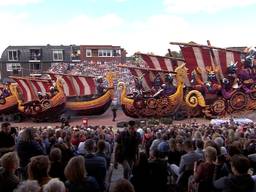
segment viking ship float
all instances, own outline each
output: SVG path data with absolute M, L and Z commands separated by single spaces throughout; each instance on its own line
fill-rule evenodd
M 121 89 L 121 105 L 124 112 L 127 116 L 138 118 L 139 117 L 164 117 L 173 115 L 181 109 L 184 102 L 184 87 L 187 81 L 187 69 L 184 63 L 182 64 L 183 60 L 179 60 L 169 57 L 165 57 L 146 54 L 139 54 L 145 63 L 146 67 L 142 68 L 138 67 L 118 66 L 121 67 L 127 68 L 137 81 L 141 81 L 141 87 L 136 90 L 141 89 L 141 93 L 136 95 L 132 94 L 128 94 L 126 90 L 126 85 L 124 82 L 120 82 L 118 85 Z M 167 86 L 165 90 L 160 89 L 160 91 L 154 88 L 154 82 L 157 78 L 159 75 L 159 82 L 161 85 L 164 81 Z M 166 78 L 171 74 L 175 76 L 174 81 L 175 85 L 167 85 Z
M 16 97 L 18 104 L 18 109 L 24 116 L 32 118 L 37 121 L 48 120 L 57 120 L 63 111 L 65 106 L 66 99 L 61 82 L 57 80 L 54 85 L 51 80 L 43 79 L 39 79 L 27 77 L 21 77 L 11 76 L 10 78 L 14 80 L 18 84 L 11 84 L 11 93 Z
M 104 113 L 108 109 L 111 104 L 113 96 L 113 83 L 112 76 L 109 72 L 106 76 L 108 83 L 108 87 L 106 90 L 102 90 L 102 93 L 97 93 L 96 88 L 97 86 L 96 79 L 93 77 L 79 75 L 63 74 L 49 73 L 51 79 L 60 79 L 63 86 L 65 95 L 67 99 L 65 108 L 68 114 L 75 115 L 100 115 Z
M 191 107 L 200 106 L 203 113 L 206 117 L 220 116 L 244 110 L 256 109 L 256 78 L 255 80 L 256 71 L 255 64 L 253 64 L 255 55 L 251 54 L 246 56 L 243 52 L 230 49 L 225 49 L 211 46 L 208 40 L 208 45 L 201 45 L 193 43 L 183 43 L 171 42 L 171 44 L 180 46 L 182 54 L 185 60 L 188 71 L 190 83 L 190 92 L 185 96 L 186 103 Z
M 16 98 L 15 95 L 13 95 L 10 89 L 12 88 L 9 84 L 8 85 L 2 86 L 0 88 L 2 95 L 1 93 L 0 100 L 0 115 L 6 115 L 16 113 L 18 110 L 18 103 Z M 5 96 L 4 92 L 7 91 L 8 94 Z

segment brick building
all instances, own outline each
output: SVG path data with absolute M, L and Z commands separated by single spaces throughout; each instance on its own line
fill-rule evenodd
M 96 63 L 98 63 L 111 62 L 120 64 L 120 63 L 124 64 L 126 61 L 126 51 L 122 48 L 120 46 L 104 45 L 80 45 L 81 57 L 81 61 Z

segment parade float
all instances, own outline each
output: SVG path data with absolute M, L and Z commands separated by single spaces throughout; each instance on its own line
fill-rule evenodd
M 9 84 L 1 85 L 0 88 L 0 93 L 1 91 L 0 100 L 0 112 L 1 120 L 5 120 L 10 118 L 7 117 L 12 116 L 14 117 L 14 113 L 16 115 L 18 111 L 18 103 L 16 98 L 15 95 L 13 95 L 11 90 L 9 90 L 13 87 L 8 83 Z
M 184 103 L 184 87 L 186 83 L 187 79 L 187 69 L 184 64 L 185 63 L 181 64 L 182 60 L 178 61 L 172 58 L 166 57 L 156 56 L 144 54 L 140 54 L 141 56 L 148 65 L 148 66 L 143 68 L 139 67 L 120 66 L 128 69 L 133 76 L 135 80 L 135 90 L 133 94 L 127 94 L 126 88 L 126 84 L 123 82 L 119 82 L 118 86 L 121 88 L 121 95 L 120 100 L 122 108 L 124 112 L 127 116 L 138 118 L 139 117 L 167 117 L 175 115 L 182 107 Z
M 18 104 L 18 109 L 20 113 L 27 117 L 31 118 L 36 121 L 54 120 L 58 120 L 59 117 L 63 112 L 65 105 L 66 99 L 61 82 L 58 79 L 55 83 L 50 80 L 27 77 L 23 77 L 11 76 L 10 78 L 14 80 L 17 83 L 11 83 L 10 88 L 11 94 L 15 96 Z
M 228 114 L 239 112 L 243 110 L 247 110 L 256 109 L 256 77 L 255 79 L 256 71 L 255 60 L 256 52 L 253 50 L 245 54 L 245 53 L 237 50 L 225 49 L 211 46 L 208 40 L 208 45 L 201 45 L 193 43 L 183 43 L 171 42 L 171 44 L 180 46 L 182 54 L 185 60 L 188 71 L 188 76 L 190 80 L 189 92 L 185 95 L 185 100 L 188 106 L 193 107 L 200 106 L 203 115 L 211 118 L 215 116 L 224 116 Z M 207 105 L 201 105 L 201 103 L 205 103 Z
M 94 77 L 79 75 L 65 74 L 49 73 L 52 80 L 60 79 L 63 86 L 65 95 L 67 99 L 65 108 L 66 110 L 66 114 L 71 115 L 100 115 L 104 113 L 108 109 L 111 104 L 113 96 L 113 81 L 111 73 L 109 73 L 105 76 L 108 82 L 108 87 L 103 86 L 103 77 L 97 79 Z

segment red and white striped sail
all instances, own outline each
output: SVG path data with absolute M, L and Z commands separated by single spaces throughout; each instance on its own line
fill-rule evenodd
M 91 95 L 96 93 L 96 83 L 93 77 L 76 76 L 71 76 L 74 86 L 75 90 L 77 95 L 82 96 L 87 95 Z
M 56 79 L 61 78 L 64 90 L 64 92 L 66 95 L 67 96 L 80 96 L 91 95 L 96 93 L 96 83 L 93 77 L 82 76 L 74 75 L 56 74 L 51 73 L 49 74 L 51 78 L 51 79 L 56 80 Z
M 140 55 L 142 59 L 148 68 L 152 69 L 161 70 L 173 71 L 180 65 L 184 63 L 185 62 L 181 59 L 177 59 L 169 57 L 167 57 L 156 55 L 145 54 L 141 53 L 137 53 L 137 55 Z M 190 82 L 188 76 L 185 81 L 185 83 L 188 87 L 190 84 Z
M 207 46 L 187 45 L 183 45 L 185 46 L 181 46 L 181 50 L 186 63 L 186 67 L 187 67 L 189 71 L 189 77 L 191 77 L 191 72 L 198 67 L 199 68 L 201 72 L 201 76 L 203 81 L 207 81 L 207 74 L 206 67 L 212 67 L 213 69 L 217 67 L 219 70 L 220 77 L 223 78 L 227 72 L 227 67 L 232 63 L 238 62 L 237 63 L 238 68 L 240 68 L 242 64 L 241 61 L 241 53 L 238 51 L 227 50 L 219 48 L 212 48 Z
M 30 79 L 15 77 L 10 77 L 13 79 L 17 82 L 19 88 L 22 94 L 22 97 L 24 102 L 28 102 L 33 101 L 38 99 L 38 97 L 36 93 L 30 80 Z
M 167 72 L 161 72 L 147 69 L 135 67 L 130 67 L 128 68 L 130 72 L 134 77 L 141 78 L 142 84 L 143 89 L 145 90 L 149 90 L 153 87 L 155 78 L 156 78 L 157 74 L 159 74 L 161 78 L 162 82 L 164 82 L 164 78 Z
M 177 59 L 172 59 L 169 57 L 160 56 L 156 55 L 152 55 L 148 54 L 139 53 L 136 55 L 140 55 L 142 59 L 145 63 L 148 68 L 159 70 L 163 70 L 174 71 L 174 69 L 178 66 L 181 61 L 175 60 Z
M 45 94 L 50 92 L 50 87 L 51 89 L 52 84 L 51 80 L 45 80 L 31 79 L 31 83 L 33 87 L 36 92 L 36 93 L 41 92 L 44 96 Z

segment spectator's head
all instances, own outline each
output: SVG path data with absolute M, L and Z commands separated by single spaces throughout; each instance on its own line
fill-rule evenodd
M 186 140 L 185 140 L 183 144 L 184 146 L 184 150 L 187 152 L 189 152 L 193 150 L 193 144 L 192 140 L 188 139 Z
M 202 135 L 200 131 L 195 131 L 194 135 L 193 139 L 194 137 L 194 140 L 202 140 Z
M 11 129 L 11 124 L 9 122 L 5 122 L 1 124 L 1 131 L 6 133 L 10 133 Z
M 169 140 L 169 144 L 170 150 L 176 150 L 176 140 L 173 138 L 172 138 Z
M 228 151 L 230 156 L 232 157 L 232 156 L 241 154 L 241 150 L 240 149 L 237 145 L 232 144 L 228 146 Z
M 217 156 L 217 152 L 215 148 L 214 147 L 210 147 L 210 146 L 206 148 L 204 153 L 206 161 L 210 162 L 214 162 L 215 161 Z
M 114 183 L 113 184 L 111 187 L 110 192 L 135 192 L 133 185 L 127 180 L 125 179 L 120 179 L 118 180 Z
M 50 161 L 54 162 L 58 162 L 61 161 L 62 157 L 62 153 L 60 149 L 58 148 L 52 148 L 50 152 L 49 157 Z
M 93 153 L 95 149 L 95 141 L 93 139 L 89 139 L 85 141 L 85 149 L 87 152 L 88 153 Z
M 81 156 L 76 156 L 72 158 L 71 158 L 65 168 L 64 172 L 65 176 L 70 182 L 77 183 L 81 182 L 86 175 L 85 162 L 83 157 Z
M 136 124 L 134 120 L 130 120 L 128 123 L 129 127 L 129 131 L 132 132 L 136 131 L 135 130 L 135 124 Z
M 214 140 L 214 141 L 218 147 L 222 147 L 224 144 L 224 140 L 220 137 L 216 137 Z
M 15 192 L 39 192 L 41 191 L 41 187 L 39 186 L 38 181 L 34 180 L 27 180 L 25 181 L 24 181 L 20 184 L 19 185 L 17 189 L 16 188 Z
M 34 128 L 27 128 L 23 130 L 20 134 L 20 141 L 26 142 L 30 142 L 34 140 L 35 140 L 35 138 L 36 132 Z
M 244 175 L 248 174 L 248 171 L 250 167 L 250 163 L 247 157 L 246 157 L 242 155 L 234 155 L 231 159 L 231 168 L 234 175 Z
M 39 156 L 32 157 L 30 162 L 28 166 L 28 175 L 30 180 L 36 180 L 41 184 L 42 184 L 43 180 L 49 177 L 48 174 L 50 167 L 50 162 L 48 156 L 43 155 L 39 155 Z
M 19 166 L 19 159 L 16 152 L 11 152 L 4 154 L 1 158 L 1 164 L 4 169 L 9 172 L 14 172 Z
M 204 142 L 201 140 L 196 140 L 195 143 L 196 148 L 199 149 L 203 149 L 204 145 Z
M 65 192 L 66 190 L 64 183 L 57 178 L 52 178 L 54 179 L 51 179 L 48 183 L 43 186 L 43 192 Z
M 104 152 L 106 148 L 106 145 L 104 140 L 99 140 L 97 144 L 97 151 L 100 152 Z

